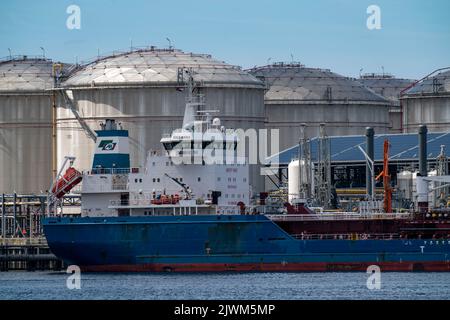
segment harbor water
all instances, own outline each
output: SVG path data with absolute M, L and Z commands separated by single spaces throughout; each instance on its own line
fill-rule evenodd
M 364 273 L 256 273 L 178 274 L 174 273 L 160 274 L 141 274 L 81 273 L 81 289 L 68 289 L 67 282 L 69 275 L 64 272 L 0 272 L 0 300 L 9 300 L 60 299 L 64 300 L 81 299 L 123 299 L 127 300 L 156 299 L 197 299 L 201 300 L 214 299 L 289 299 L 301 300 L 316 299 L 362 299 L 366 300 L 391 299 L 450 300 L 450 273 L 381 273 L 381 289 L 368 289 L 367 282 L 369 275 Z

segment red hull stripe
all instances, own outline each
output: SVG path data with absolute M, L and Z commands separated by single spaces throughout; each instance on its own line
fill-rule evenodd
M 90 272 L 225 272 L 229 271 L 246 272 L 254 271 L 263 272 L 328 272 L 355 271 L 366 271 L 368 266 L 372 265 L 376 265 L 380 267 L 381 271 L 409 272 L 414 271 L 441 272 L 450 272 L 450 262 L 387 262 L 377 263 L 372 263 L 274 263 L 252 264 L 161 264 L 140 264 L 118 265 L 104 265 L 82 266 L 80 270 Z

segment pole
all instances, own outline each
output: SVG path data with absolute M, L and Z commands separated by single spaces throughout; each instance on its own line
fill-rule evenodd
M 57 172 L 57 130 L 56 126 L 57 110 L 56 98 L 57 98 L 56 92 L 56 88 L 59 86 L 58 79 L 59 74 L 60 70 L 60 64 L 54 64 L 53 67 L 54 87 L 52 93 L 52 178 L 55 179 Z
M 13 199 L 13 226 L 14 230 L 13 237 L 16 237 L 16 232 L 17 228 L 16 226 L 17 220 L 16 222 L 17 215 L 16 202 L 17 198 L 17 194 L 15 193 L 14 192 Z
M 52 174 L 53 180 L 56 176 L 57 170 L 57 148 L 56 117 L 56 109 L 57 111 L 56 102 L 56 93 L 57 92 L 53 91 L 52 96 Z
M 418 133 L 419 155 L 419 172 L 417 182 L 418 203 L 417 203 L 419 211 L 424 214 L 428 211 L 428 182 L 423 179 L 427 176 L 427 128 L 425 125 L 420 125 Z
M 422 177 L 426 177 L 428 175 L 427 168 L 427 126 L 422 124 L 419 128 L 419 142 L 418 140 L 419 146 L 419 172 Z
M 2 194 L 2 238 L 5 239 L 6 237 L 6 217 L 5 208 L 6 210 L 5 201 L 5 194 Z
M 33 223 L 32 214 L 32 210 L 30 210 L 30 206 L 27 205 L 27 209 L 29 216 L 29 234 L 28 234 L 30 239 L 32 238 L 33 230 Z
M 375 192 L 373 174 L 375 174 L 375 172 L 372 173 L 370 169 L 369 168 L 369 162 L 373 163 L 374 155 L 374 129 L 371 127 L 367 127 L 366 130 L 366 151 L 368 158 L 371 160 L 367 162 L 366 171 L 366 189 L 367 197 L 370 199 L 374 199 Z M 373 165 L 373 172 L 374 170 L 375 169 Z

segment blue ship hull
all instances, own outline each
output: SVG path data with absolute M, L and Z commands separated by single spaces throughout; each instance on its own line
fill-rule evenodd
M 84 218 L 46 218 L 43 223 L 44 231 L 51 251 L 68 264 L 76 264 L 86 271 L 179 271 L 183 272 L 194 271 L 364 271 L 369 265 L 378 265 L 384 271 L 450 271 L 450 240 L 415 239 L 383 240 L 297 240 L 264 215 L 192 215 L 190 216 L 163 216 Z

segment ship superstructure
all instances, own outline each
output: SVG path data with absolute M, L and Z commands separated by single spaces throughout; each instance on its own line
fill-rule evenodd
M 186 107 L 182 128 L 174 130 L 171 134 L 162 137 L 161 142 L 164 150 L 149 150 L 144 168 L 130 166 L 128 131 L 121 129 L 113 119 L 108 119 L 96 133 L 98 138 L 91 171 L 83 172 L 81 216 L 131 216 L 165 214 L 169 211 L 175 214 L 186 213 L 233 213 L 239 210 L 238 205 L 248 206 L 250 202 L 249 168 L 245 158 L 237 154 L 238 137 L 233 131 L 222 126 L 219 118 L 211 116 L 214 110 L 205 110 L 204 96 L 192 94 L 193 86 L 188 84 Z

